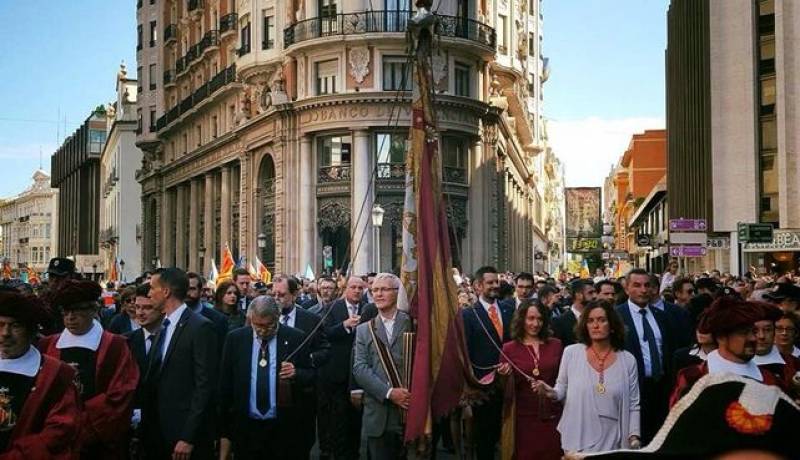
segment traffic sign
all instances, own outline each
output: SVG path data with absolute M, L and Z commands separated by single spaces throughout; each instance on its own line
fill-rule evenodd
M 670 248 L 670 256 L 675 257 L 702 257 L 706 255 L 707 251 L 706 247 L 702 246 L 686 245 L 671 245 Z
M 681 218 L 677 219 L 669 219 L 669 230 L 672 232 L 705 232 L 707 229 L 707 223 L 706 219 L 688 219 Z
M 332 248 L 331 246 L 327 245 L 323 247 L 323 251 L 324 267 L 325 269 L 329 269 L 333 267 Z
M 640 247 L 644 247 L 651 246 L 651 239 L 650 235 L 644 234 L 638 234 L 636 238 L 637 245 Z
M 773 240 L 773 228 L 772 224 L 766 223 L 753 224 L 743 223 L 738 223 L 737 229 L 739 241 L 745 243 L 771 243 Z

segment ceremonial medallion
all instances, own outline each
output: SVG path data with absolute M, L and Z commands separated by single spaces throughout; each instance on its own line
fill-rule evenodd
M 540 371 L 538 367 L 532 370 L 532 374 L 534 377 L 538 377 L 540 375 Z
M 602 383 L 598 383 L 596 386 L 596 390 L 598 394 L 604 394 L 606 390 L 604 384 Z
M 266 359 L 262 358 L 259 362 L 259 366 L 263 368 L 264 367 L 266 367 L 268 363 Z

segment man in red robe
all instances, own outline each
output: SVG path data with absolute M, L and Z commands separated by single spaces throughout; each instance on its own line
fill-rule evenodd
M 78 435 L 81 412 L 79 399 L 74 383 L 75 371 L 67 365 L 55 359 L 41 354 L 32 344 L 39 325 L 46 321 L 45 309 L 36 298 L 24 295 L 12 290 L 0 290 L 0 460 L 46 459 L 67 460 L 75 458 L 78 453 L 76 439 Z
M 765 318 L 769 313 L 760 303 L 741 300 L 726 296 L 718 299 L 702 314 L 698 327 L 699 332 L 712 335 L 718 346 L 717 350 L 710 352 L 706 361 L 700 364 L 682 369 L 678 374 L 675 387 L 670 398 L 670 407 L 691 390 L 695 382 L 709 373 L 730 373 L 754 379 L 768 385 L 776 385 L 780 384 L 771 373 L 759 368 L 753 359 L 756 354 L 757 337 L 755 324 Z
M 123 459 L 127 457 L 128 441 L 134 396 L 139 378 L 138 367 L 129 349 L 125 338 L 103 330 L 100 324 L 95 318 L 100 307 L 98 300 L 102 290 L 96 282 L 84 280 L 70 280 L 61 287 L 54 297 L 54 302 L 63 312 L 65 328 L 61 333 L 43 338 L 38 345 L 42 353 L 65 362 L 77 370 L 77 385 L 84 404 L 80 437 L 82 459 Z
M 800 395 L 800 390 L 792 380 L 798 371 L 798 359 L 792 356 L 782 354 L 774 343 L 775 335 L 775 323 L 783 316 L 783 311 L 775 305 L 764 303 L 759 304 L 763 311 L 761 319 L 755 323 L 755 331 L 757 340 L 755 356 L 753 360 L 761 370 L 772 375 L 776 380 L 783 391 L 796 400 Z

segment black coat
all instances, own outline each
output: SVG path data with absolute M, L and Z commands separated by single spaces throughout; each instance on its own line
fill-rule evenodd
M 661 333 L 662 339 L 661 361 L 664 378 L 671 375 L 671 359 L 676 349 L 676 332 L 673 326 L 673 322 L 667 314 L 654 307 L 649 307 L 648 310 L 654 317 Z M 645 371 L 643 357 L 638 334 L 629 309 L 628 303 L 622 303 L 615 308 L 620 315 L 626 328 L 625 341 L 625 350 L 631 353 L 636 358 L 640 388 L 645 375 Z
M 218 336 L 218 341 L 219 353 L 221 353 L 227 334 L 229 330 L 228 325 L 228 320 L 226 315 L 205 303 L 200 311 L 200 314 L 210 321 L 211 321 Z
M 112 333 L 120 335 L 123 335 L 132 331 L 131 322 L 130 318 L 124 311 L 112 317 L 108 325 L 107 330 Z
M 321 370 L 320 377 L 328 383 L 345 385 L 349 382 L 351 370 L 351 358 L 355 336 L 355 327 L 349 333 L 344 327 L 342 323 L 349 318 L 349 313 L 344 299 L 337 299 L 330 307 L 330 311 L 325 318 L 325 334 L 331 345 L 330 359 Z M 358 314 L 361 315 L 360 323 L 370 320 L 377 314 L 377 310 L 372 304 L 360 303 L 358 307 Z
M 220 436 L 235 440 L 237 432 L 243 431 L 248 420 L 249 408 L 253 337 L 253 330 L 249 325 L 230 332 L 227 336 L 223 351 L 220 369 L 219 390 L 219 419 L 227 423 L 220 423 Z M 277 342 L 276 391 L 281 392 L 281 386 L 277 385 L 281 362 L 286 361 L 288 356 L 299 347 L 305 336 L 304 332 L 298 329 L 280 325 L 277 332 Z M 309 354 L 300 352 L 293 355 L 289 361 L 295 365 L 296 375 L 291 384 L 292 393 L 291 400 L 295 406 L 301 401 L 301 388 L 312 386 L 314 379 L 314 371 L 311 366 Z M 284 407 L 278 406 L 277 415 L 280 422 L 292 423 L 295 407 Z M 297 429 L 284 431 L 288 433 L 301 433 Z M 276 401 L 280 401 L 284 395 L 276 394 Z
M 675 348 L 689 347 L 694 341 L 694 325 L 688 310 L 672 303 L 664 302 L 664 311 L 672 322 L 672 327 L 675 332 Z
M 169 344 L 163 344 L 167 349 L 161 368 L 154 364 L 155 343 L 148 357 L 148 370 L 145 374 L 143 414 L 143 428 L 147 436 L 158 436 L 169 445 L 181 440 L 194 445 L 198 458 L 207 457 L 212 447 L 213 430 L 212 426 L 215 409 L 214 399 L 217 383 L 219 358 L 217 341 L 218 335 L 211 321 L 187 308 L 179 319 Z M 150 445 L 158 445 L 157 441 Z
M 462 309 L 462 316 L 464 327 L 464 333 L 469 355 L 476 377 L 481 378 L 491 371 L 488 367 L 498 364 L 499 360 L 499 351 L 505 342 L 510 341 L 510 328 L 514 310 L 507 304 L 497 302 L 503 324 L 503 338 L 499 337 L 482 303 L 478 302 L 471 307 Z
M 137 386 L 137 390 L 134 402 L 134 408 L 141 408 L 142 404 L 142 390 L 144 382 L 144 376 L 147 370 L 148 359 L 145 345 L 144 332 L 142 328 L 129 332 L 123 335 L 126 337 L 128 346 L 136 362 L 139 369 L 141 378 L 140 379 Z
M 569 309 L 560 316 L 552 320 L 551 327 L 555 336 L 561 341 L 564 347 L 576 343 L 577 339 L 574 330 L 578 321 L 575 315 L 571 309 Z

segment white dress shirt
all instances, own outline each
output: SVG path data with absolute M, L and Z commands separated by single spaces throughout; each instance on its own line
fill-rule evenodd
M 640 346 L 646 377 L 652 377 L 652 362 L 650 354 L 650 349 L 644 335 L 643 316 L 640 312 L 641 308 L 628 299 L 629 310 L 637 333 Z M 652 329 L 656 339 L 656 345 L 662 358 L 662 364 L 661 369 L 664 370 L 663 347 L 663 339 L 660 329 L 652 311 L 648 309 L 646 317 Z
M 171 340 L 176 328 L 178 323 L 184 311 L 188 308 L 184 302 L 174 311 L 170 314 L 166 316 L 166 319 L 169 319 L 169 323 L 165 331 L 165 336 L 162 349 L 161 348 L 162 360 L 162 364 L 170 345 Z
M 580 320 L 581 312 L 581 311 L 576 308 L 574 304 L 570 306 L 570 308 L 576 319 L 576 320 Z
M 709 373 L 723 373 L 728 372 L 737 375 L 751 378 L 760 382 L 763 381 L 763 377 L 757 365 L 751 360 L 745 363 L 736 363 L 723 358 L 717 349 L 708 354 L 707 362 Z
M 145 356 L 149 355 L 149 352 L 156 338 L 156 334 L 154 333 L 149 332 L 146 328 L 142 328 L 144 338 L 145 352 Z M 152 336 L 152 340 L 150 339 Z
M 349 317 L 353 316 L 358 315 L 358 308 L 359 308 L 358 304 L 354 304 L 350 303 L 346 298 L 345 301 L 346 308 L 348 312 Z M 353 333 L 355 329 L 355 327 L 344 327 L 348 334 L 349 333 Z
M 391 342 L 393 337 L 395 321 L 396 319 L 397 312 L 396 309 L 391 318 L 387 318 L 381 315 L 380 316 L 382 322 L 386 331 L 388 340 Z

